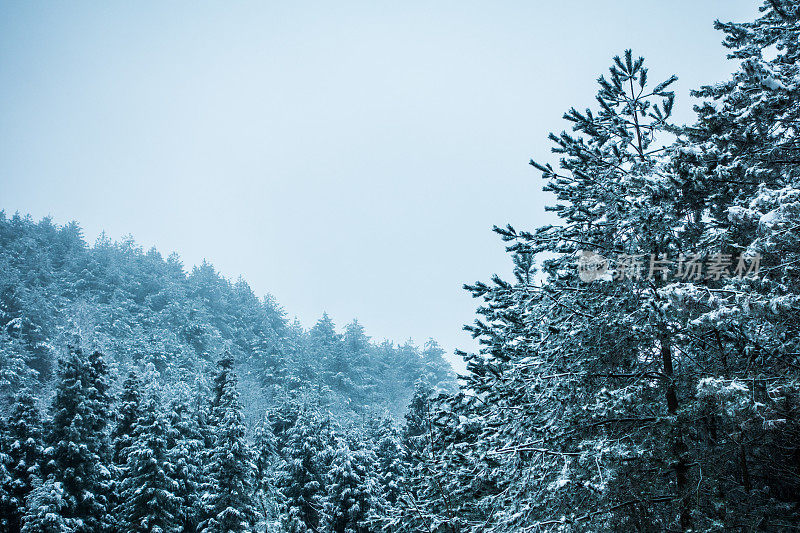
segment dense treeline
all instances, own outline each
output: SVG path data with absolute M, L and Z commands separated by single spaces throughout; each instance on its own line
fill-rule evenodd
M 44 419 L 39 413 L 34 396 L 27 388 L 18 393 L 0 431 L 0 530 L 14 532 L 166 532 L 323 531 L 359 533 L 394 527 L 403 516 L 401 494 L 412 488 L 407 479 L 419 443 L 421 411 L 433 390 L 419 382 L 413 400 L 407 428 L 400 433 L 393 418 L 378 416 L 346 424 L 330 414 L 317 390 L 301 389 L 286 391 L 286 397 L 273 403 L 248 437 L 233 359 L 229 354 L 219 359 L 209 389 L 194 395 L 167 394 L 152 363 L 142 375 L 131 371 L 116 402 L 111 393 L 111 373 L 102 354 L 73 348 L 59 360 L 55 392 Z
M 309 331 L 289 320 L 270 296 L 259 300 L 243 280 L 230 283 L 205 262 L 187 274 L 175 254 L 165 260 L 154 250 L 145 253 L 130 240 L 119 243 L 101 237 L 93 247 L 87 246 L 76 223 L 63 226 L 0 212 L 0 493 L 0 531 L 199 531 L 304 530 L 323 527 L 333 531 L 365 531 L 391 519 L 402 468 L 393 452 L 400 446 L 397 423 L 418 386 L 453 390 L 455 380 L 441 348 L 432 339 L 422 347 L 372 342 L 356 320 L 339 332 L 326 314 Z M 369 487 L 356 501 L 351 493 L 357 487 Z M 378 487 L 391 487 L 385 502 Z
M 317 388 L 336 413 L 362 414 L 365 409 L 380 407 L 400 416 L 404 410 L 417 379 L 433 385 L 454 381 L 449 366 L 442 357 L 444 351 L 432 340 L 420 348 L 412 344 L 373 343 L 357 320 L 346 326 L 341 334 L 326 314 L 308 331 L 289 319 L 270 295 L 259 300 L 244 280 L 227 281 L 206 262 L 186 273 L 176 254 L 164 259 L 155 249 L 145 252 L 131 240 L 115 243 L 102 236 L 93 247 L 87 246 L 76 222 L 59 227 L 46 218 L 38 222 L 19 215 L 8 217 L 0 211 L 0 394 L 7 397 L 26 385 L 35 388 L 52 380 L 56 361 L 67 345 L 100 351 L 110 357 L 117 376 L 151 364 L 165 382 L 194 384 L 225 350 L 230 353 L 246 385 L 245 403 L 249 418 L 270 405 L 271 398 L 287 390 Z

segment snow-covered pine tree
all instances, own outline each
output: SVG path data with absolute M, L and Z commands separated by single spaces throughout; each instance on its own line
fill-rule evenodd
M 441 415 L 441 398 L 435 397 L 433 389 L 424 382 L 418 382 L 406 415 L 401 439 L 404 477 L 402 487 L 397 504 L 387 509 L 388 527 L 397 532 L 436 531 L 455 533 L 461 531 L 462 518 L 458 513 L 458 507 L 462 502 L 454 501 L 451 489 L 461 481 L 452 477 L 453 473 L 446 470 L 442 457 L 447 445 L 446 434 L 438 430 L 436 418 Z
M 341 373 L 335 381 L 341 385 L 341 390 L 347 393 L 350 400 L 360 404 L 367 404 L 374 399 L 377 385 L 377 377 L 370 369 L 370 342 L 364 328 L 358 321 L 354 321 L 346 325 L 342 339 L 342 356 L 348 365 L 338 364 L 339 372 L 347 372 L 347 376 Z
M 134 444 L 133 439 L 134 426 L 140 414 L 143 385 L 137 373 L 131 370 L 124 382 L 118 402 L 118 407 L 115 411 L 115 419 L 110 434 L 112 449 L 112 484 L 109 505 L 113 510 L 122 503 L 118 500 L 119 492 L 119 483 L 126 477 L 127 461 L 127 453 Z
M 416 382 L 414 393 L 405 416 L 405 422 L 402 433 L 402 441 L 405 461 L 409 464 L 413 464 L 416 456 L 424 451 L 431 427 L 431 406 L 433 395 L 433 389 L 424 382 Z
M 542 527 L 582 526 L 591 521 L 629 530 L 645 523 L 688 527 L 688 486 L 674 370 L 675 349 L 655 289 L 664 282 L 648 277 L 646 260 L 676 257 L 681 247 L 673 230 L 682 224 L 685 209 L 666 169 L 668 159 L 654 143 L 666 138 L 673 101 L 669 86 L 675 78 L 651 86 L 643 60 L 628 52 L 615 59 L 608 76 L 599 78 L 598 109 L 581 112 L 573 108 L 564 115 L 575 133 L 550 134 L 554 152 L 561 155 L 560 169 L 532 162 L 548 182 L 545 189 L 554 193 L 559 202 L 552 208 L 563 222 L 530 232 L 496 228 L 513 254 L 516 278 L 512 284 L 495 277 L 491 285 L 479 283 L 467 288 L 486 303 L 478 310 L 482 318 L 469 328 L 484 346 L 480 354 L 469 357 L 471 399 L 464 397 L 465 415 L 486 427 L 484 441 L 490 449 L 464 447 L 479 474 L 496 462 L 509 473 L 500 492 L 487 498 L 487 508 L 499 510 L 490 517 L 498 531 L 510 531 L 537 523 Z M 575 265 L 584 250 L 605 254 L 617 279 L 585 284 Z M 534 284 L 534 256 L 543 252 L 553 257 L 543 262 L 544 283 Z
M 256 494 L 255 498 L 260 515 L 266 524 L 272 522 L 279 516 L 280 494 L 276 486 L 276 474 L 280 467 L 281 458 L 279 454 L 278 442 L 273 431 L 269 416 L 265 416 L 255 431 L 254 445 L 256 458 Z
M 800 146 L 796 130 L 800 119 L 800 3 L 796 0 L 770 0 L 761 7 L 762 16 L 752 22 L 715 24 L 725 35 L 730 58 L 739 61 L 740 67 L 727 81 L 704 87 L 693 93 L 704 100 L 696 109 L 699 121 L 691 127 L 679 130 L 680 138 L 673 152 L 674 177 L 696 209 L 687 220 L 686 233 L 692 235 L 693 252 L 708 258 L 723 258 L 730 263 L 730 276 L 705 276 L 701 282 L 669 284 L 661 289 L 665 311 L 672 319 L 681 351 L 692 356 L 681 372 L 692 377 L 686 388 L 696 396 L 685 408 L 687 419 L 703 421 L 690 426 L 692 440 L 687 455 L 695 476 L 691 480 L 698 508 L 696 527 L 736 528 L 743 524 L 756 524 L 765 529 L 780 529 L 798 520 L 797 506 L 800 501 L 800 479 L 797 475 L 797 446 L 786 444 L 800 439 L 800 231 Z M 761 265 L 758 274 L 739 270 L 741 266 L 749 267 L 757 257 Z
M 52 415 L 43 470 L 46 479 L 34 492 L 28 500 L 28 515 L 25 520 L 25 532 L 35 532 L 43 524 L 65 524 L 66 530 L 78 533 L 101 533 L 111 529 L 112 519 L 108 503 L 111 475 L 109 469 L 111 457 L 107 428 L 111 404 L 108 371 L 101 353 L 93 352 L 87 358 L 80 349 L 70 348 L 68 354 L 59 361 L 59 380 L 51 409 Z
M 423 382 L 418 381 L 406 415 L 401 437 L 403 469 L 405 473 L 403 492 L 401 496 L 401 523 L 412 528 L 426 524 L 429 528 L 432 503 L 427 483 L 435 481 L 430 477 L 432 450 L 430 445 L 433 438 L 432 389 Z
M 13 517 L 16 507 L 14 504 L 14 500 L 9 490 L 13 480 L 8 470 L 7 465 L 9 460 L 3 451 L 4 447 L 4 438 L 2 424 L 2 419 L 0 419 L 0 528 L 7 531 L 9 520 Z
M 345 354 L 342 336 L 336 332 L 334 322 L 326 313 L 325 312 L 309 332 L 309 348 L 312 356 L 321 367 L 323 383 L 336 392 L 347 394 L 352 390 L 353 384 L 351 377 L 351 368 L 350 363 Z
M 283 497 L 284 502 L 283 525 L 286 530 L 293 533 L 301 533 L 309 531 L 318 531 L 323 519 L 326 490 L 327 454 L 330 443 L 329 422 L 312 409 L 307 407 L 301 407 L 293 425 L 285 431 L 285 441 L 281 450 L 283 461 L 282 468 L 277 474 L 277 485 Z
M 114 513 L 125 531 L 145 533 L 169 533 L 182 531 L 178 513 L 181 500 L 177 495 L 178 483 L 169 476 L 173 469 L 169 461 L 167 442 L 169 427 L 161 407 L 156 391 L 150 391 L 148 399 L 142 402 L 137 420 L 133 427 L 131 444 L 126 452 L 127 462 L 124 476 L 119 485 L 119 499 L 121 503 Z
M 24 346 L 20 331 L 22 322 L 21 318 L 10 318 L 8 314 L 4 312 L 2 302 L 0 302 L 0 398 L 5 406 L 8 399 L 13 398 L 16 392 L 26 387 L 34 386 L 38 373 L 29 366 L 27 351 Z
M 134 427 L 140 415 L 143 385 L 137 373 L 132 371 L 128 375 L 123 385 L 122 393 L 119 398 L 119 404 L 116 417 L 116 423 L 112 429 L 111 434 L 113 449 L 113 461 L 115 466 L 124 468 L 127 463 L 127 453 L 133 442 Z
M 255 491 L 254 481 L 255 467 L 253 456 L 246 439 L 246 431 L 237 389 L 237 379 L 233 369 L 233 358 L 227 353 L 218 363 L 218 372 L 214 380 L 210 418 L 210 426 L 212 430 L 212 447 L 208 456 L 209 461 L 203 502 L 205 519 L 200 526 L 200 531 L 204 533 L 234 533 L 248 531 L 256 516 L 256 511 L 253 500 Z
M 377 462 L 378 484 L 382 499 L 387 505 L 392 506 L 398 501 L 403 489 L 405 473 L 403 462 L 403 449 L 400 441 L 400 437 L 393 420 L 389 417 L 385 417 L 381 422 L 375 437 L 375 453 Z
M 350 448 L 346 441 L 341 441 L 333 456 L 327 478 L 327 495 L 325 503 L 325 517 L 323 530 L 333 533 L 369 533 L 372 529 L 370 513 L 377 510 L 377 489 L 374 477 L 376 463 L 374 455 L 368 448 Z
M 13 408 L 3 428 L 4 446 L 3 475 L 4 481 L 0 483 L 0 491 L 3 495 L 3 530 L 13 533 L 21 530 L 22 522 L 26 509 L 26 500 L 42 474 L 40 469 L 43 458 L 43 430 L 41 418 L 36 404 L 37 400 L 28 389 L 24 389 L 17 394 Z
M 70 498 L 61 482 L 55 480 L 54 476 L 50 476 L 37 485 L 29 496 L 27 503 L 27 512 L 24 518 L 23 533 L 72 533 L 87 532 L 81 519 L 69 517 Z
M 168 461 L 168 474 L 177 484 L 175 495 L 180 499 L 176 517 L 183 531 L 191 532 L 197 531 L 202 509 L 200 498 L 200 489 L 202 482 L 202 458 L 204 450 L 203 440 L 199 430 L 197 418 L 185 401 L 181 400 L 174 400 L 171 405 L 169 415 L 169 427 L 167 433 Z

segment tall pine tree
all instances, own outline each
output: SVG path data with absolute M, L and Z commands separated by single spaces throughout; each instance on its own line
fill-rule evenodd
M 141 533 L 176 533 L 183 530 L 179 514 L 179 508 L 182 502 L 177 494 L 179 487 L 177 481 L 170 477 L 173 468 L 169 461 L 168 444 L 169 424 L 161 409 L 161 404 L 151 391 L 151 397 L 144 402 L 132 432 L 132 443 L 126 453 L 127 462 L 124 476 L 119 486 L 119 498 L 121 502 L 115 512 L 125 531 Z
M 218 363 L 218 372 L 214 380 L 212 406 L 210 416 L 210 424 L 213 429 L 212 444 L 208 459 L 206 494 L 203 502 L 206 517 L 199 529 L 205 533 L 232 533 L 248 531 L 256 515 L 253 498 L 255 491 L 254 481 L 255 467 L 251 450 L 246 439 L 246 431 L 237 389 L 237 379 L 233 369 L 233 359 L 227 353 Z
M 43 469 L 46 478 L 29 498 L 28 511 L 32 518 L 25 523 L 25 531 L 32 532 L 48 524 L 62 524 L 76 533 L 97 533 L 109 530 L 112 524 L 112 516 L 108 507 L 111 476 L 109 469 L 111 458 L 107 429 L 111 404 L 108 370 L 101 354 L 93 351 L 87 358 L 80 349 L 70 349 L 68 355 L 59 361 L 59 380 L 52 406 L 53 417 L 47 438 L 46 463 Z
M 4 507 L 3 518 L 5 530 L 11 532 L 20 532 L 22 525 L 22 521 L 26 507 L 26 500 L 33 489 L 36 481 L 41 475 L 41 463 L 43 459 L 43 431 L 42 422 L 36 404 L 36 399 L 28 389 L 18 392 L 15 402 L 4 429 L 4 441 L 5 461 L 3 461 L 8 476 L 0 489 L 8 499 Z

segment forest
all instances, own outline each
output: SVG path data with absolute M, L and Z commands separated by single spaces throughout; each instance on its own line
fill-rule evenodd
M 557 223 L 536 228 L 494 227 L 514 269 L 511 280 L 496 275 L 463 286 L 479 302 L 474 323 L 465 326 L 481 349 L 456 354 L 468 363 L 465 375 L 456 376 L 434 339 L 422 345 L 373 341 L 357 320 L 338 329 L 326 313 L 309 329 L 292 320 L 272 296 L 257 297 L 244 279 L 228 280 L 207 263 L 187 269 L 178 256 L 143 250 L 130 238 L 117 243 L 103 236 L 89 246 L 79 225 L 0 212 L 0 530 L 25 533 L 178 532 L 492 533 L 566 531 L 788 531 L 800 530 L 800 0 L 766 0 L 755 21 L 714 23 L 736 72 L 693 90 L 695 121 L 688 126 L 672 121 L 677 75 L 651 81 L 645 59 L 626 49 L 598 79 L 596 100 L 577 103 L 563 115 L 565 131 L 549 134 L 553 160 L 531 162 L 552 198 Z

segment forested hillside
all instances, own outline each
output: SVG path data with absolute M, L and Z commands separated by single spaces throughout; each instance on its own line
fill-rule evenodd
M 76 222 L 60 227 L 46 219 L 36 222 L 25 216 L 0 214 L 0 321 L 2 327 L 2 391 L 5 396 L 26 385 L 38 388 L 52 381 L 58 358 L 68 346 L 103 352 L 118 375 L 151 366 L 163 383 L 183 383 L 192 387 L 207 374 L 222 354 L 229 353 L 246 385 L 246 404 L 264 408 L 271 397 L 289 391 L 312 388 L 319 392 L 335 410 L 359 414 L 372 407 L 387 409 L 393 414 L 403 414 L 417 379 L 433 385 L 452 382 L 453 377 L 438 345 L 431 340 L 422 347 L 372 342 L 356 320 L 339 331 L 325 313 L 310 331 L 287 319 L 285 312 L 272 297 L 258 298 L 243 279 L 231 282 L 217 273 L 211 264 L 204 263 L 187 273 L 176 254 L 164 259 L 155 249 L 145 252 L 131 240 L 112 242 L 102 236 L 93 247 L 87 245 Z
M 554 160 L 532 162 L 553 197 L 558 223 L 529 230 L 495 227 L 514 265 L 514 277 L 464 286 L 480 303 L 474 324 L 466 327 L 481 344 L 478 353 L 462 353 L 470 371 L 457 386 L 438 346 L 374 344 L 356 321 L 339 332 L 325 314 L 309 332 L 289 321 L 273 299 L 258 299 L 243 280 L 231 284 L 206 263 L 186 273 L 178 258 L 103 239 L 87 247 L 76 224 L 58 227 L 47 220 L 0 216 L 0 382 L 4 408 L 0 437 L 0 529 L 15 532 L 371 532 L 484 533 L 559 531 L 793 531 L 800 525 L 800 53 L 800 0 L 768 0 L 753 23 L 717 23 L 736 70 L 729 80 L 696 89 L 696 121 L 688 127 L 672 121 L 675 75 L 651 76 L 644 59 L 627 49 L 598 80 L 597 98 L 565 112 L 566 131 L 550 135 Z
M 259 300 L 244 280 L 228 281 L 206 262 L 187 273 L 176 255 L 164 259 L 155 249 L 145 252 L 131 240 L 115 243 L 103 237 L 88 247 L 76 222 L 64 226 L 0 212 L 0 384 L 4 417 L 0 445 L 0 526 L 6 531 L 53 531 L 103 531 L 115 526 L 130 531 L 242 531 L 258 524 L 262 528 L 349 520 L 349 491 L 359 486 L 374 508 L 363 503 L 358 519 L 377 520 L 377 486 L 369 485 L 379 458 L 387 465 L 378 481 L 396 492 L 398 424 L 415 391 L 454 390 L 455 377 L 435 340 L 422 346 L 372 342 L 356 320 L 339 332 L 325 313 L 309 331 L 289 319 L 271 296 Z

